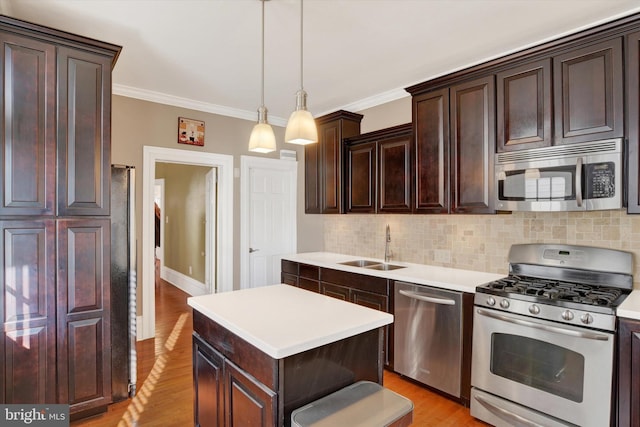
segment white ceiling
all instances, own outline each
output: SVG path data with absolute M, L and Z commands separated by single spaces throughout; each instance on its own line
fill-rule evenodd
M 304 5 L 304 85 L 309 95 L 308 108 L 315 116 L 341 109 L 357 111 L 408 95 L 403 88 L 443 74 L 599 23 L 640 11 L 639 0 L 305 0 Z M 261 2 L 257 0 L 0 0 L 0 13 L 123 46 L 113 74 L 114 93 L 214 113 L 256 120 L 260 97 Z M 265 5 L 265 102 L 271 124 L 284 125 L 295 104 L 295 93 L 300 84 L 300 0 L 270 0 Z

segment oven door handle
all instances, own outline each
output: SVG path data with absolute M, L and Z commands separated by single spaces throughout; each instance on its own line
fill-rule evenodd
M 552 326 L 510 317 L 492 312 L 482 309 L 477 309 L 478 314 L 519 325 L 533 328 L 545 331 L 574 337 L 590 339 L 600 341 L 608 341 L 609 337 L 608 335 L 589 332 L 583 332 Z
M 476 395 L 474 398 L 483 406 L 489 411 L 501 419 L 509 423 L 509 424 L 526 427 L 540 427 L 540 424 L 537 423 L 525 418 L 506 409 L 499 407 L 488 401 L 482 397 Z
M 410 298 L 417 299 L 422 301 L 445 305 L 455 305 L 455 301 L 452 299 L 444 298 L 440 298 L 429 296 L 415 292 L 408 291 L 404 290 L 398 290 L 400 294 Z

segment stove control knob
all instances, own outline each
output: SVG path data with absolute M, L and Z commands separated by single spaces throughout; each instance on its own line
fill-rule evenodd
M 572 312 L 568 310 L 565 310 L 561 315 L 562 319 L 566 321 L 570 321 L 573 320 L 574 316 Z
M 500 306 L 501 308 L 505 309 L 509 308 L 510 304 L 508 300 L 507 299 L 503 299 L 502 301 L 501 299 Z
M 580 318 L 581 322 L 588 325 L 589 324 L 593 323 L 594 320 L 592 315 L 588 313 L 584 313 Z
M 536 315 L 540 313 L 540 308 L 536 304 L 532 304 L 529 308 L 529 312 L 534 315 Z
M 496 302 L 494 298 L 493 297 L 489 297 L 486 302 L 487 304 L 487 305 L 491 306 L 495 306 Z

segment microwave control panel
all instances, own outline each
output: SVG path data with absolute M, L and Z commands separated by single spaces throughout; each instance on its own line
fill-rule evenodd
M 585 198 L 588 199 L 610 198 L 615 196 L 615 166 L 613 162 L 606 162 L 602 163 L 585 164 L 585 171 L 586 191 Z

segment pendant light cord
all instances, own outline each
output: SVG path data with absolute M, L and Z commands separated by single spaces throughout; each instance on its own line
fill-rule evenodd
M 264 107 L 264 68 L 265 70 L 264 61 L 264 56 L 265 36 L 264 38 L 265 30 L 264 32 L 265 24 L 265 0 L 261 0 L 262 2 L 262 21 L 261 38 L 262 42 L 261 49 L 261 106 Z
M 304 87 L 303 82 L 303 4 L 304 0 L 301 0 L 300 3 L 300 88 L 302 91 Z

